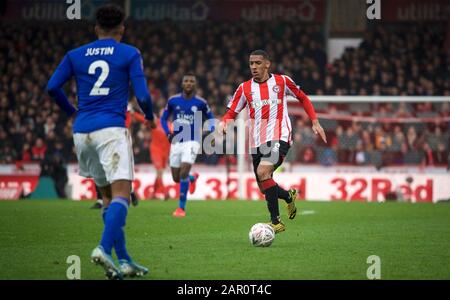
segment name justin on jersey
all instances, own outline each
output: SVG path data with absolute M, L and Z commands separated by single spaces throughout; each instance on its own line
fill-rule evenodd
M 87 48 L 86 51 L 85 56 L 103 55 L 113 55 L 114 49 L 114 47 L 103 47 L 99 48 Z

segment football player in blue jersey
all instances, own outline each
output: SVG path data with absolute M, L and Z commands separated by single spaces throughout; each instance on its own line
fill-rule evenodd
M 98 40 L 69 51 L 64 57 L 49 81 L 47 87 L 48 93 L 67 114 L 74 118 L 73 137 L 81 176 L 93 178 L 103 197 L 104 205 L 103 216 L 104 228 L 99 246 L 92 251 L 91 258 L 94 263 L 103 267 L 109 279 L 121 279 L 125 276 L 142 276 L 148 273 L 148 269 L 135 263 L 126 250 L 124 228 L 129 207 L 131 184 L 134 177 L 134 162 L 130 136 L 125 124 L 125 116 L 128 102 L 130 81 L 139 104 L 144 113 L 149 127 L 155 127 L 151 98 L 147 87 L 141 54 L 138 49 L 120 42 L 124 33 L 124 12 L 120 7 L 109 4 L 97 9 L 95 30 Z M 69 102 L 62 87 L 72 76 L 76 79 L 78 102 L 77 109 Z M 119 261 L 118 267 L 111 257 L 113 247 Z
M 210 132 L 214 131 L 214 117 L 206 100 L 195 94 L 196 90 L 196 77 L 194 73 L 187 73 L 182 80 L 182 93 L 174 95 L 169 99 L 161 118 L 161 124 L 171 144 L 169 159 L 173 180 L 179 184 L 179 206 L 173 213 L 173 217 L 185 217 L 186 211 L 187 192 L 194 193 L 198 173 L 190 174 L 191 167 L 194 163 L 199 150 L 201 146 L 203 123 L 203 116 L 206 115 L 208 125 Z M 173 123 L 173 132 L 169 131 L 168 120 L 172 115 Z

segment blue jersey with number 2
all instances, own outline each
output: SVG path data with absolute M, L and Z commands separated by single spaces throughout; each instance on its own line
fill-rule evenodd
M 141 56 L 139 50 L 129 45 L 117 42 L 113 39 L 101 39 L 72 50 L 67 53 L 53 75 L 48 84 L 49 93 L 55 98 L 58 103 L 69 115 L 74 112 L 69 103 L 64 103 L 65 99 L 59 99 L 58 89 L 74 75 L 76 79 L 78 102 L 73 129 L 73 133 L 87 133 L 107 127 L 125 127 L 125 116 L 128 102 L 130 81 L 131 81 L 137 99 L 147 119 L 153 119 L 150 96 L 147 89 Z

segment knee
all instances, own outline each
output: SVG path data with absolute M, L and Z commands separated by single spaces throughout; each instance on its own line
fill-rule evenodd
M 180 181 L 180 180 L 179 176 L 174 176 L 173 179 L 175 183 L 179 183 Z

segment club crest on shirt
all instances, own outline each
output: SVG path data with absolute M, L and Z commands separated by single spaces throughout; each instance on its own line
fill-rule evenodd
M 194 111 L 194 113 L 198 110 L 197 106 L 192 106 L 191 109 L 193 113 Z
M 280 88 L 279 85 L 275 85 L 274 87 L 273 85 L 273 92 L 278 93 L 280 92 Z

